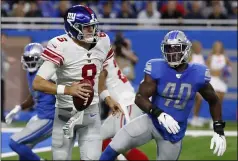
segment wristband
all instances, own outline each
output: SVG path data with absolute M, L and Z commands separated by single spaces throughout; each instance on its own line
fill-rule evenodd
M 57 94 L 59 95 L 63 95 L 64 94 L 65 86 L 66 85 L 58 85 L 57 88 Z
M 21 105 L 16 105 L 14 109 L 12 111 L 13 113 L 17 113 L 22 110 L 22 109 Z
M 221 120 L 217 121 L 214 121 L 213 126 L 214 131 L 218 134 L 220 135 L 224 135 L 224 132 L 225 122 Z
M 161 113 L 165 112 L 157 107 L 158 106 L 152 105 L 152 107 L 149 112 L 149 114 L 150 114 L 154 116 L 159 117 Z
M 110 94 L 108 90 L 104 90 L 104 91 L 100 93 L 100 98 L 104 101 L 106 97 L 110 96 Z

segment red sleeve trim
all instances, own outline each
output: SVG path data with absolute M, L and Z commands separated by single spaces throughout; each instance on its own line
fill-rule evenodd
M 54 63 L 58 65 L 63 65 L 64 58 L 60 55 L 56 53 L 48 48 L 47 49 L 46 48 L 42 54 L 42 57 L 48 60 L 49 60 Z
M 108 60 L 114 56 L 114 52 L 112 48 L 111 48 L 107 55 L 106 60 L 104 62 Z

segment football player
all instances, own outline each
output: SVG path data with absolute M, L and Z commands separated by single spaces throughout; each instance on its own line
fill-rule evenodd
M 210 83 L 210 73 L 206 66 L 198 64 L 188 64 L 191 44 L 183 32 L 175 30 L 166 34 L 161 45 L 161 49 L 165 59 L 153 59 L 147 62 L 144 72 L 145 72 L 144 81 L 140 84 L 138 93 L 136 95 L 135 102 L 137 106 L 147 113 L 136 118 L 122 128 L 115 136 L 112 141 L 102 154 L 100 160 L 114 160 L 118 154 L 129 149 L 142 145 L 153 139 L 156 141 L 157 147 L 157 160 L 178 160 L 181 150 L 182 142 L 187 126 L 187 120 L 195 99 L 196 92 L 199 92 L 202 96 L 209 104 L 211 113 L 213 120 L 214 134 L 211 140 L 210 150 L 215 146 L 214 155 L 215 153 L 219 156 L 222 156 L 226 149 L 226 141 L 224 133 L 225 122 L 222 121 L 221 104 L 219 99 Z M 152 95 L 152 101 L 148 100 Z
M 102 142 L 100 134 L 101 121 L 100 120 L 98 102 L 99 104 L 98 85 L 98 78 L 104 61 L 111 59 L 113 56 L 113 51 L 110 44 L 110 40 L 107 34 L 98 31 L 98 21 L 96 15 L 93 10 L 86 6 L 78 5 L 69 8 L 66 13 L 64 18 L 64 22 L 66 34 L 61 35 L 54 38 L 49 41 L 47 47 L 41 56 L 46 60 L 39 70 L 33 84 L 33 89 L 52 94 L 56 94 L 56 108 L 53 131 L 52 134 L 52 144 L 53 160 L 71 160 L 71 155 L 76 136 L 78 137 L 78 142 L 80 150 L 80 156 L 81 160 L 98 160 L 101 153 Z M 72 96 L 76 96 L 81 98 L 87 100 L 91 91 L 84 88 L 91 85 L 83 83 L 77 83 L 84 79 L 90 80 L 92 82 L 94 90 L 94 97 L 90 106 L 83 111 L 76 112 L 73 102 Z M 107 100 L 106 103 L 114 110 L 120 110 L 119 104 L 118 104 L 112 100 Z M 49 81 L 49 78 L 56 72 L 57 80 L 55 84 Z M 71 137 L 65 137 L 65 131 L 72 131 L 76 133 Z M 63 130 L 62 129 L 67 122 L 69 129 Z
M 12 150 L 16 152 L 19 156 L 19 160 L 40 160 L 41 158 L 31 150 L 38 143 L 50 137 L 52 132 L 55 107 L 55 101 L 56 99 L 54 95 L 47 94 L 40 92 L 32 90 L 32 83 L 35 77 L 37 72 L 43 61 L 40 57 L 44 49 L 41 44 L 37 43 L 29 43 L 24 49 L 24 53 L 21 59 L 22 65 L 23 63 L 23 67 L 27 72 L 27 77 L 30 94 L 26 99 L 21 105 L 16 105 L 14 109 L 10 111 L 6 117 L 6 123 L 10 124 L 16 114 L 22 110 L 28 109 L 34 106 L 37 113 L 30 119 L 25 128 L 21 131 L 12 135 L 9 144 Z M 56 78 L 51 78 L 52 82 Z
M 134 102 L 135 96 L 134 88 L 133 88 L 128 80 L 121 71 L 118 66 L 114 58 L 107 60 L 103 65 L 103 69 L 99 77 L 99 92 L 102 100 L 109 99 L 113 99 L 120 104 L 124 112 L 124 114 L 121 113 L 119 116 L 113 115 L 113 114 L 108 117 L 104 122 L 101 128 L 101 135 L 103 140 L 103 151 L 109 143 L 110 143 L 111 139 L 119 130 L 121 128 L 131 120 L 141 115 L 142 115 L 142 113 L 141 109 L 136 106 Z M 142 152 L 136 148 L 131 150 L 125 154 L 125 157 L 121 156 L 120 158 L 130 160 L 148 160 L 147 156 Z

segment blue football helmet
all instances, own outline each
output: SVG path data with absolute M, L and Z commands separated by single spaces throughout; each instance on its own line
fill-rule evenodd
M 21 57 L 21 61 L 23 65 L 23 69 L 28 71 L 29 72 L 34 72 L 40 67 L 43 62 L 43 58 L 42 60 L 41 57 L 40 57 L 44 50 L 43 46 L 41 44 L 37 43 L 31 43 L 25 46 L 23 56 Z
M 191 43 L 187 38 L 185 34 L 182 31 L 174 30 L 169 32 L 165 35 L 164 39 L 161 44 L 161 48 L 164 58 L 170 66 L 174 68 L 183 63 L 187 63 L 189 60 L 191 52 L 191 48 L 192 44 Z
M 98 23 L 97 17 L 93 10 L 86 6 L 80 5 L 75 5 L 68 9 L 64 17 L 65 32 L 72 38 L 75 39 L 89 43 L 97 42 L 98 40 L 97 31 L 98 33 L 98 27 L 99 21 Z M 83 31 L 85 27 L 91 27 L 91 31 L 87 33 L 83 33 L 85 32 Z

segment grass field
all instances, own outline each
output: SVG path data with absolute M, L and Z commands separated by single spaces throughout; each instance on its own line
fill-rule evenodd
M 237 138 L 236 136 L 230 137 L 226 137 L 227 143 L 227 149 L 225 153 L 222 157 L 218 157 L 214 155 L 212 150 L 210 150 L 210 144 L 211 136 L 197 137 L 186 136 L 183 141 L 182 151 L 179 160 L 237 160 Z M 155 160 L 156 158 L 156 147 L 155 143 L 152 141 L 148 143 L 140 147 L 139 147 L 142 151 L 146 153 L 150 160 Z M 227 123 L 226 131 L 230 131 L 229 130 L 237 131 L 237 123 Z M 72 156 L 73 161 L 74 160 L 79 160 L 79 155 L 78 148 L 74 148 Z M 44 152 L 38 154 L 43 158 L 51 160 L 51 152 L 49 151 L 50 152 Z M 2 158 L 2 160 L 16 160 L 19 158 L 15 156 L 15 157 Z M 201 128 L 193 128 L 189 127 L 189 129 L 199 129 L 199 130 L 203 129 L 207 129 L 207 127 Z

